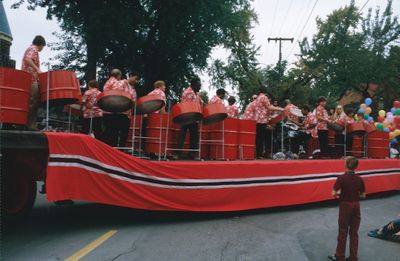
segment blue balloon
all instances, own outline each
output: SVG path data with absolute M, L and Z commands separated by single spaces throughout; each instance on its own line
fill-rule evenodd
M 396 108 L 392 107 L 391 110 L 392 114 L 395 114 L 396 110 Z
M 389 133 L 390 131 L 390 129 L 386 127 L 385 129 L 384 127 L 384 132 L 385 132 Z
M 370 106 L 372 103 L 372 99 L 370 98 L 366 98 L 364 102 L 367 106 Z
M 397 139 L 395 138 L 391 139 L 390 142 L 391 144 L 395 144 L 398 143 Z
M 373 117 L 371 116 L 369 116 L 368 119 L 369 123 L 370 122 L 374 121 Z
M 358 113 L 364 113 L 364 109 L 363 108 L 359 108 Z

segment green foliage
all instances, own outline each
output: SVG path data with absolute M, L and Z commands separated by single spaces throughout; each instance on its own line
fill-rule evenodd
M 353 89 L 364 93 L 361 83 L 378 83 L 383 85 L 381 96 L 388 91 L 392 94 L 395 92 L 399 93 L 399 67 L 393 66 L 399 64 L 397 47 L 400 34 L 400 28 L 397 17 L 393 17 L 392 8 L 392 1 L 388 1 L 388 5 L 382 14 L 379 8 L 375 11 L 375 15 L 372 19 L 372 9 L 365 18 L 361 17 L 358 10 L 353 1 L 349 6 L 336 10 L 328 16 L 326 20 L 317 19 L 318 33 L 314 35 L 310 43 L 306 37 L 300 44 L 301 52 L 300 59 L 296 69 L 304 72 L 311 80 L 307 86 L 314 94 L 327 96 L 332 102 L 344 94 L 346 90 Z
M 249 7 L 249 0 L 204 0 L 200 1 L 162 0 L 73 0 L 69 1 L 61 0 L 26 0 L 31 8 L 39 6 L 47 8 L 49 18 L 54 18 L 58 20 L 63 31 L 64 35 L 57 47 L 65 51 L 62 55 L 60 66 L 83 70 L 86 79 L 93 79 L 97 74 L 104 78 L 113 67 L 120 68 L 124 73 L 134 69 L 142 74 L 144 87 L 139 90 L 142 94 L 150 90 L 153 82 L 160 79 L 165 80 L 169 88 L 170 96 L 175 98 L 187 84 L 188 80 L 198 72 L 207 68 L 207 60 L 213 47 L 220 45 L 226 45 L 226 39 L 237 33 L 245 34 L 253 14 Z M 17 5 L 24 2 L 20 0 Z

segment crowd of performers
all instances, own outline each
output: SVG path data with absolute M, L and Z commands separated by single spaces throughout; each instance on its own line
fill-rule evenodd
M 239 116 L 239 110 L 234 97 L 229 97 L 226 109 L 229 118 L 252 120 L 256 121 L 256 158 L 270 158 L 280 148 L 273 142 L 279 140 L 278 133 L 287 132 L 281 137 L 286 137 L 284 150 L 299 154 L 301 145 L 305 150 L 310 140 L 318 140 L 321 158 L 329 157 L 328 148 L 328 124 L 343 126 L 354 123 L 355 119 L 363 121 L 363 116 L 355 117 L 351 110 L 346 113 L 339 104 L 332 115 L 328 114 L 326 107 L 326 100 L 323 96 L 319 98 L 316 108 L 312 109 L 307 106 L 302 106 L 301 110 L 287 99 L 281 108 L 276 101 L 271 101 L 266 92 L 267 88 L 261 87 L 258 94 L 252 96 L 252 100 L 246 106 L 243 114 Z M 82 100 L 85 133 L 92 132 L 94 136 L 115 147 L 125 147 L 127 141 L 132 114 L 132 110 L 116 113 L 112 113 L 101 110 L 96 103 L 98 97 L 101 93 L 96 79 L 88 82 L 88 89 L 84 94 Z M 32 89 L 28 119 L 28 129 L 36 129 L 36 122 L 38 102 L 38 74 L 41 73 L 40 67 L 39 54 L 46 44 L 45 39 L 41 36 L 36 36 L 31 45 L 25 52 L 21 69 L 32 74 Z M 137 99 L 135 86 L 140 77 L 138 73 L 132 72 L 123 80 L 120 69 L 113 69 L 107 81 L 103 87 L 103 91 L 114 90 L 119 90 L 130 94 L 133 104 Z M 190 141 L 191 157 L 195 157 L 195 151 L 199 146 L 199 126 L 198 122 L 181 126 L 178 138 L 176 158 L 180 157 L 180 151 L 183 147 L 186 134 L 189 131 Z M 199 95 L 201 87 L 201 82 L 199 78 L 193 78 L 190 82 L 190 86 L 183 90 L 180 102 L 188 102 L 203 103 Z M 348 136 L 343 130 L 335 132 L 335 143 L 338 147 L 338 155 L 343 156 L 346 142 L 347 151 L 351 151 L 352 136 Z M 154 89 L 150 94 L 157 94 L 162 96 L 165 102 L 165 94 L 166 84 L 162 80 L 154 82 Z M 214 97 L 208 103 L 223 103 L 227 92 L 223 89 L 218 89 Z M 152 113 L 165 113 L 165 107 L 160 110 Z M 277 117 L 281 117 L 279 121 L 273 121 Z
M 273 144 L 273 140 L 279 140 L 283 130 L 284 150 L 299 155 L 301 146 L 305 150 L 312 141 L 318 140 L 321 158 L 328 158 L 333 156 L 328 150 L 328 124 L 342 126 L 342 131 L 335 131 L 335 157 L 344 156 L 346 146 L 347 151 L 351 151 L 352 143 L 352 135 L 347 135 L 345 140 L 346 131 L 344 127 L 357 121 L 364 121 L 362 115 L 356 116 L 349 110 L 346 115 L 341 105 L 338 105 L 332 114 L 328 114 L 326 107 L 326 100 L 323 96 L 318 99 L 318 103 L 315 109 L 311 110 L 309 106 L 302 106 L 301 110 L 287 99 L 282 107 L 273 104 L 266 93 L 266 87 L 261 87 L 257 96 L 253 95 L 252 100 L 246 107 L 243 114 L 239 115 L 239 109 L 235 104 L 236 100 L 233 96 L 229 96 L 226 110 L 229 118 L 252 120 L 256 121 L 256 159 L 272 158 L 273 153 L 282 149 L 278 144 Z M 82 100 L 84 111 L 85 125 L 84 132 L 88 134 L 91 129 L 95 136 L 112 146 L 119 147 L 124 147 L 126 143 L 133 110 L 119 113 L 111 113 L 103 111 L 96 104 L 97 97 L 100 93 L 97 81 L 93 80 L 88 83 L 89 88 L 84 94 Z M 134 103 L 137 98 L 135 85 L 140 76 L 136 73 L 130 73 L 128 79 L 122 79 L 120 70 L 114 69 L 104 86 L 104 90 L 122 90 L 130 93 Z M 177 142 L 177 151 L 174 158 L 180 158 L 187 132 L 189 132 L 190 147 L 189 158 L 196 158 L 196 151 L 199 146 L 199 123 L 196 122 L 181 126 Z M 187 102 L 203 103 L 199 93 L 201 86 L 200 78 L 194 78 L 183 92 L 180 101 Z M 166 85 L 164 81 L 155 81 L 154 90 L 148 95 L 157 94 L 162 95 L 164 102 L 166 98 L 165 93 Z M 214 97 L 210 99 L 209 104 L 218 103 L 224 104 L 226 93 L 225 89 L 218 89 Z M 272 119 L 280 116 L 281 120 L 272 124 Z M 164 107 L 153 113 L 166 113 Z M 105 129 L 102 133 L 102 121 Z M 366 120 L 364 124 L 369 124 Z

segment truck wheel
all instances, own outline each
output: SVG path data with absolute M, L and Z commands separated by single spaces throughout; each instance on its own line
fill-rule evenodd
M 4 220 L 5 221 L 18 221 L 26 217 L 30 212 L 32 208 L 36 198 L 37 186 L 36 182 L 28 177 L 28 175 L 24 175 L 13 173 L 15 175 L 8 175 L 2 182 L 2 204 L 1 208 Z

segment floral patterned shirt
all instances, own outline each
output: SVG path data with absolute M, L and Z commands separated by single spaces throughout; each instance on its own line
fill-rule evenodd
M 224 104 L 222 99 L 216 95 L 209 101 L 209 104 L 216 104 L 214 103 Z
M 255 116 L 256 100 L 255 100 L 251 102 L 247 105 L 247 106 L 244 112 L 243 117 L 244 120 L 256 120 Z
M 96 101 L 97 96 L 101 94 L 101 93 L 98 89 L 94 88 L 86 91 L 82 97 L 82 103 L 85 105 L 84 110 L 84 118 L 101 117 L 103 116 L 103 111 L 97 106 Z
M 326 110 L 323 106 L 319 105 L 316 109 L 315 113 L 317 118 L 317 120 L 319 116 L 319 118 L 327 119 L 329 118 L 328 114 Z M 318 120 L 318 122 L 317 127 L 318 130 L 327 130 L 327 122 L 322 120 Z
M 303 123 L 307 134 L 312 134 L 310 135 L 314 138 L 317 138 L 318 136 L 318 132 L 316 127 L 317 122 L 318 122 L 316 117 L 314 113 L 309 112 L 305 118 Z M 315 127 L 309 128 L 313 125 L 315 125 Z
M 148 94 L 149 95 L 160 95 L 163 99 L 165 103 L 166 101 L 166 96 L 164 92 L 160 89 L 157 88 L 155 89 Z M 158 113 L 161 111 L 159 110 L 154 112 L 152 113 Z
M 332 118 L 334 122 L 342 126 L 346 125 L 347 117 L 345 113 L 343 113 L 339 115 L 336 114 L 336 112 L 333 116 L 332 114 Z
M 190 102 L 188 101 L 195 102 L 199 102 L 200 104 L 202 103 L 201 100 L 200 96 L 196 93 L 195 93 L 191 87 L 192 86 L 188 86 L 184 91 L 181 98 L 181 102 Z
M 233 105 L 228 105 L 226 108 L 227 113 L 228 117 L 229 118 L 233 118 L 238 119 L 239 117 L 239 110 L 237 106 Z
M 127 80 L 119 80 L 116 78 L 112 76 L 107 80 L 107 81 L 104 86 L 103 91 L 114 90 L 119 90 L 124 91 L 130 94 L 133 102 L 134 101 L 135 103 L 136 96 L 136 92 L 129 84 Z M 122 113 L 126 115 L 127 115 L 129 118 L 131 114 L 131 110 L 129 110 Z M 106 113 L 108 112 L 103 112 Z
M 28 72 L 32 74 L 32 79 L 33 81 L 37 81 L 38 79 L 38 74 L 34 69 L 34 68 L 29 65 L 25 60 L 26 58 L 30 58 L 37 67 L 40 68 L 39 50 L 37 45 L 30 45 L 26 50 L 23 57 L 22 62 L 21 70 Z
M 258 124 L 264 124 L 268 123 L 270 114 L 269 106 L 270 108 L 270 102 L 268 98 L 265 94 L 261 93 L 260 93 L 257 98 L 256 100 L 255 111 L 255 118 Z

